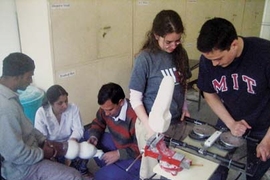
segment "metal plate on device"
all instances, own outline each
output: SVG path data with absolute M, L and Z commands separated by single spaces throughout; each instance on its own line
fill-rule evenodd
M 225 145 L 220 139 L 220 138 L 215 142 L 214 147 L 215 145 L 218 149 L 225 150 L 229 151 L 229 152 L 235 149 L 235 147 Z
M 232 147 L 239 147 L 243 145 L 245 141 L 242 137 L 239 137 L 232 135 L 230 131 L 226 132 L 225 132 L 220 135 L 220 139 L 222 142 L 223 143 L 227 146 Z
M 195 125 L 193 128 L 193 132 L 197 135 L 203 137 L 208 137 L 214 133 L 215 131 L 215 129 L 209 125 L 205 124 L 201 125 Z

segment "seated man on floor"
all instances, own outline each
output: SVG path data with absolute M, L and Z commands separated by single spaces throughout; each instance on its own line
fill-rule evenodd
M 0 135 L 1 175 L 2 177 L 8 180 L 35 180 L 39 179 L 46 180 L 82 180 L 83 178 L 79 172 L 75 169 L 53 161 L 51 159 L 65 154 L 65 150 L 62 148 L 58 148 L 55 146 L 53 141 L 49 141 L 41 132 L 34 128 L 30 121 L 25 115 L 17 93 L 18 90 L 25 90 L 32 82 L 32 76 L 34 75 L 35 65 L 34 61 L 27 55 L 19 52 L 8 54 L 8 56 L 3 60 L 3 68 L 2 75 L 0 79 Z
M 102 86 L 98 94 L 98 103 L 100 107 L 96 114 L 96 118 L 92 122 L 88 131 L 86 134 L 86 137 L 91 144 L 95 145 L 99 149 L 101 149 L 105 152 L 101 159 L 95 158 L 96 163 L 100 168 L 95 174 L 95 180 L 101 180 L 107 179 L 114 180 L 127 179 L 131 180 L 135 179 L 139 179 L 140 161 L 139 159 L 131 166 L 132 163 L 140 154 L 135 134 L 135 122 L 137 117 L 130 104 L 129 100 L 125 98 L 124 92 L 120 85 L 113 83 L 109 83 Z M 109 132 L 106 131 L 107 128 Z

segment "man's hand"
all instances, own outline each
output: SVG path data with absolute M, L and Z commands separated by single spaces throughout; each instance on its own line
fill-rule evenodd
M 42 148 L 44 153 L 44 159 L 50 159 L 56 156 L 56 152 L 57 153 L 53 147 L 53 145 L 48 141 L 46 139 Z
M 230 130 L 232 134 L 232 135 L 240 137 L 241 136 L 245 133 L 247 129 L 251 129 L 251 126 L 244 120 L 240 120 L 242 121 L 236 121 L 228 127 Z
M 270 157 L 270 128 L 269 128 L 266 134 L 262 140 L 257 146 L 256 151 L 256 156 L 262 160 L 263 161 L 265 161 L 269 159 Z
M 97 145 L 98 141 L 98 140 L 95 136 L 91 136 L 87 141 L 89 143 L 94 145 L 95 147 Z
M 44 143 L 43 148 L 42 148 L 44 152 L 44 157 L 45 159 L 49 159 L 53 158 L 57 156 L 65 156 L 67 151 L 67 142 L 60 142 L 45 140 Z
M 263 161 L 267 161 L 270 157 L 270 142 L 265 141 L 261 141 L 263 142 L 259 143 L 256 149 L 256 156 L 262 160 Z
M 105 165 L 109 165 L 112 164 L 118 160 L 119 160 L 120 156 L 119 152 L 117 151 L 119 150 L 114 150 L 116 151 L 111 151 L 103 154 L 102 159 L 107 164 Z

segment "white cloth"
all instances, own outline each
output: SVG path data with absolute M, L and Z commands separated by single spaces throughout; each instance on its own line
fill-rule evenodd
M 144 104 L 143 103 L 142 101 L 143 97 L 142 92 L 131 89 L 130 90 L 130 102 L 132 106 L 133 110 L 134 109 L 140 105 Z
M 123 105 L 119 114 L 117 117 L 113 117 L 114 120 L 117 121 L 119 120 L 124 121 L 126 120 L 126 113 L 128 104 L 127 103 L 126 99 L 124 99 L 124 105 Z
M 68 107 L 65 112 L 62 113 L 60 124 L 59 123 L 56 118 L 53 112 L 51 105 L 45 108 L 41 107 L 37 110 L 35 118 L 35 128 L 37 129 L 44 134 L 47 138 L 47 139 L 56 141 L 61 142 L 66 141 L 71 138 L 75 138 L 79 140 L 83 137 L 84 127 L 83 127 L 81 118 L 80 113 L 78 107 L 74 104 L 68 104 Z

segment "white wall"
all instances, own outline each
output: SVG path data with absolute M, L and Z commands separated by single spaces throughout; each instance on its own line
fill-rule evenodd
M 260 37 L 270 40 L 270 0 L 266 0 L 265 2 L 265 6 L 264 13 L 263 17 L 261 30 Z
M 0 48 L 0 77 L 2 74 L 2 62 L 5 57 L 9 54 L 13 52 L 22 52 L 30 56 L 34 60 L 36 65 L 35 74 L 33 78 L 33 85 L 45 90 L 54 83 L 53 81 L 53 77 L 51 61 L 47 61 L 47 59 L 50 59 L 51 54 L 50 49 L 41 50 L 37 48 L 33 49 L 22 49 L 21 45 L 24 39 L 20 39 L 19 30 L 18 32 L 19 24 L 18 26 L 16 6 L 15 0 L 0 0 Z M 35 17 L 29 17 L 28 20 L 29 22 L 34 23 L 36 28 L 28 29 L 24 30 L 29 32 L 32 31 L 39 31 L 37 32 L 49 31 L 48 27 L 49 21 L 46 12 L 40 11 L 39 15 L 43 17 L 44 21 L 42 22 L 35 22 Z M 31 36 L 27 38 L 30 38 L 33 42 L 31 43 L 38 44 L 43 44 L 50 43 L 49 37 L 44 37 L 40 36 L 36 37 Z M 39 5 L 41 8 L 39 9 L 47 9 L 42 7 L 48 6 L 45 0 L 44 3 L 40 3 Z M 41 51 L 47 53 L 42 54 Z
M 15 0 L 0 0 L 0 48 L 0 75 L 2 75 L 2 61 L 9 53 L 21 51 L 20 41 L 19 39 L 17 19 L 16 13 Z M 47 62 L 42 59 L 35 59 L 35 53 L 33 56 L 31 51 L 31 53 L 27 55 L 31 57 L 36 61 L 38 61 L 36 72 L 36 76 L 34 76 L 34 83 L 38 86 L 45 90 L 48 87 L 53 83 L 53 76 L 48 76 L 45 74 L 52 74 L 51 64 Z M 266 0 L 263 20 L 261 32 L 260 37 L 265 38 L 270 40 L 270 0 Z M 48 30 L 47 23 L 45 27 L 40 27 L 40 30 Z M 33 52 L 38 53 L 34 49 Z M 50 40 L 46 40 L 47 43 Z M 47 50 L 48 53 L 51 50 Z M 41 71 L 43 73 L 37 73 Z M 30 52 L 27 51 L 26 54 Z
M 16 0 L 16 8 L 18 16 L 18 21 L 20 32 L 20 40 L 22 52 L 30 56 L 35 62 L 36 67 L 33 79 L 33 84 L 38 87 L 46 91 L 50 86 L 54 84 L 53 72 L 54 70 L 52 64 L 52 52 L 51 45 L 49 21 L 48 8 L 47 0 Z
M 1 61 L 0 68 L 0 77 L 2 74 L 2 62 L 5 57 L 12 52 L 20 52 L 20 45 L 19 38 L 17 21 L 15 8 L 15 4 L 14 0 L 0 0 L 0 48 L 0 63 Z

